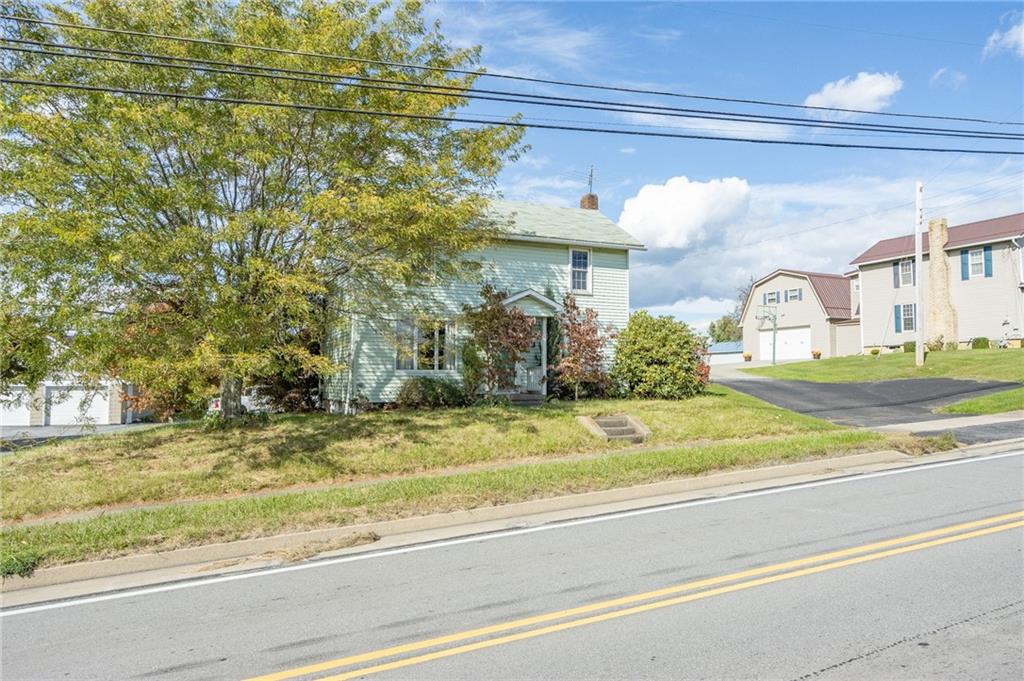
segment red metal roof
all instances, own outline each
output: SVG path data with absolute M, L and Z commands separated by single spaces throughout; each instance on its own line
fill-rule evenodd
M 1024 212 L 1011 215 L 950 227 L 948 233 L 948 240 L 945 246 L 946 250 L 968 245 L 1008 240 L 1024 233 Z M 875 262 L 882 262 L 912 255 L 914 251 L 913 235 L 909 234 L 904 236 L 880 240 L 852 261 L 853 265 Z M 923 250 L 926 254 L 929 249 L 927 232 L 923 232 Z
M 844 275 L 786 269 L 779 269 L 758 280 L 755 284 L 765 281 L 778 274 L 792 274 L 807 277 L 816 296 L 824 308 L 828 317 L 834 319 L 851 319 L 851 279 Z
M 801 271 L 796 273 L 807 276 L 829 318 L 846 319 L 851 318 L 851 280 L 843 275 Z

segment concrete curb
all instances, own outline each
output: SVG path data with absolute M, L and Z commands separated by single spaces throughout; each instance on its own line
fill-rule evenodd
M 794 463 L 730 471 L 630 487 L 555 497 L 475 509 L 271 536 L 155 553 L 78 563 L 39 570 L 30 578 L 6 577 L 0 585 L 0 592 L 6 594 L 22 590 L 190 566 L 262 556 L 269 552 L 295 548 L 314 543 L 338 541 L 352 536 L 372 533 L 384 537 L 516 518 L 524 516 L 589 507 L 795 476 L 826 475 L 870 465 L 914 461 L 913 457 L 896 451 L 885 450 L 837 457 L 808 460 Z

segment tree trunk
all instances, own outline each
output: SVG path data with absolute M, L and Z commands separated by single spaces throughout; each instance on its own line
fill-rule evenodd
M 236 418 L 242 414 L 241 394 L 242 392 L 242 381 L 241 377 L 230 375 L 223 375 L 221 382 L 221 417 L 227 419 Z

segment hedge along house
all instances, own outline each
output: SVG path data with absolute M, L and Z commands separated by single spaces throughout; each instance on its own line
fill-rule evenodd
M 859 311 L 855 302 L 858 279 L 854 276 L 779 269 L 753 283 L 741 314 L 740 323 L 743 334 L 743 350 L 752 354 L 752 361 L 771 361 L 774 357 L 778 360 L 812 359 L 812 350 L 820 350 L 822 358 L 859 353 Z M 774 329 L 772 321 L 758 313 L 767 309 L 775 314 Z
M 918 272 L 914 262 L 914 243 L 912 234 L 878 241 L 851 262 L 860 271 L 863 348 L 895 348 L 916 339 L 918 324 L 922 323 L 925 341 L 934 341 L 941 336 L 943 344 L 955 344 L 959 347 L 968 347 L 972 339 L 984 337 L 993 342 L 1019 347 L 1024 337 L 1024 212 L 952 227 L 943 219 L 932 219 L 923 237 L 923 272 Z M 917 310 L 915 304 L 915 286 L 922 285 L 923 310 Z
M 348 412 L 355 402 L 385 403 L 394 400 L 404 382 L 416 375 L 461 380 L 460 344 L 467 334 L 458 321 L 464 307 L 481 304 L 480 289 L 486 283 L 507 294 L 503 304 L 520 308 L 536 322 L 537 338 L 517 366 L 514 394 L 545 395 L 548 357 L 546 335 L 566 293 L 575 295 L 580 308 L 594 308 L 600 324 L 619 331 L 627 324 L 629 309 L 629 253 L 646 247 L 598 211 L 598 196 L 587 193 L 576 209 L 501 200 L 491 201 L 489 217 L 508 228 L 497 241 L 482 251 L 466 257 L 481 264 L 479 275 L 409 292 L 409 315 L 375 320 L 350 313 L 328 337 L 327 351 L 333 360 L 346 367 L 344 372 L 325 381 L 324 390 L 329 411 Z M 411 311 L 423 308 L 425 300 L 431 309 L 426 322 L 423 315 L 414 316 Z M 612 347 L 605 348 L 606 358 L 611 359 Z

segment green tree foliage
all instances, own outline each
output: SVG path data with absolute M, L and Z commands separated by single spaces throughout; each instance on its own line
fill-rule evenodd
M 708 334 L 712 342 L 718 342 L 737 341 L 742 340 L 742 329 L 739 325 L 736 318 L 731 315 L 724 315 L 718 320 L 710 323 L 708 329 Z
M 0 93 L 0 203 L 9 208 L 0 225 L 0 295 L 17 302 L 19 354 L 24 370 L 5 370 L 1 381 L 33 383 L 46 373 L 69 369 L 91 377 L 114 376 L 164 393 L 169 410 L 200 402 L 216 383 L 236 389 L 244 378 L 272 375 L 281 368 L 318 375 L 340 368 L 309 349 L 323 341 L 330 300 L 365 315 L 384 310 L 405 286 L 464 273 L 467 253 L 477 249 L 500 228 L 483 219 L 484 200 L 504 162 L 518 154 L 521 131 L 504 127 L 456 128 L 443 121 L 369 117 L 353 114 L 178 100 L 145 96 L 6 85 Z M 478 49 L 453 49 L 435 26 L 424 22 L 419 2 L 391 4 L 352 0 L 88 0 L 48 9 L 59 21 L 460 69 L 476 69 Z M 10 52 L 1 57 L 7 77 L 240 99 L 445 116 L 467 102 L 456 94 L 424 96 L 331 83 L 301 82 Z M 183 57 L 465 87 L 476 77 L 287 54 L 6 22 L 3 31 L 13 37 L 105 49 L 133 50 Z M 41 362 L 33 349 L 42 337 L 51 350 Z M 39 7 L 26 5 L 21 13 L 39 13 Z
M 619 334 L 612 372 L 612 379 L 616 387 L 623 395 L 636 398 L 681 399 L 698 395 L 704 391 L 709 379 L 709 372 L 704 341 L 685 324 L 667 316 L 655 317 L 642 310 L 631 315 L 625 329 Z
M 476 307 L 465 305 L 463 309 L 463 317 L 471 334 L 474 348 L 483 364 L 483 383 L 488 391 L 511 389 L 515 386 L 516 365 L 520 360 L 522 354 L 528 350 L 538 334 L 533 318 L 528 316 L 519 307 L 503 305 L 502 301 L 509 296 L 506 292 L 496 290 L 491 284 L 484 284 L 480 292 L 483 303 Z

